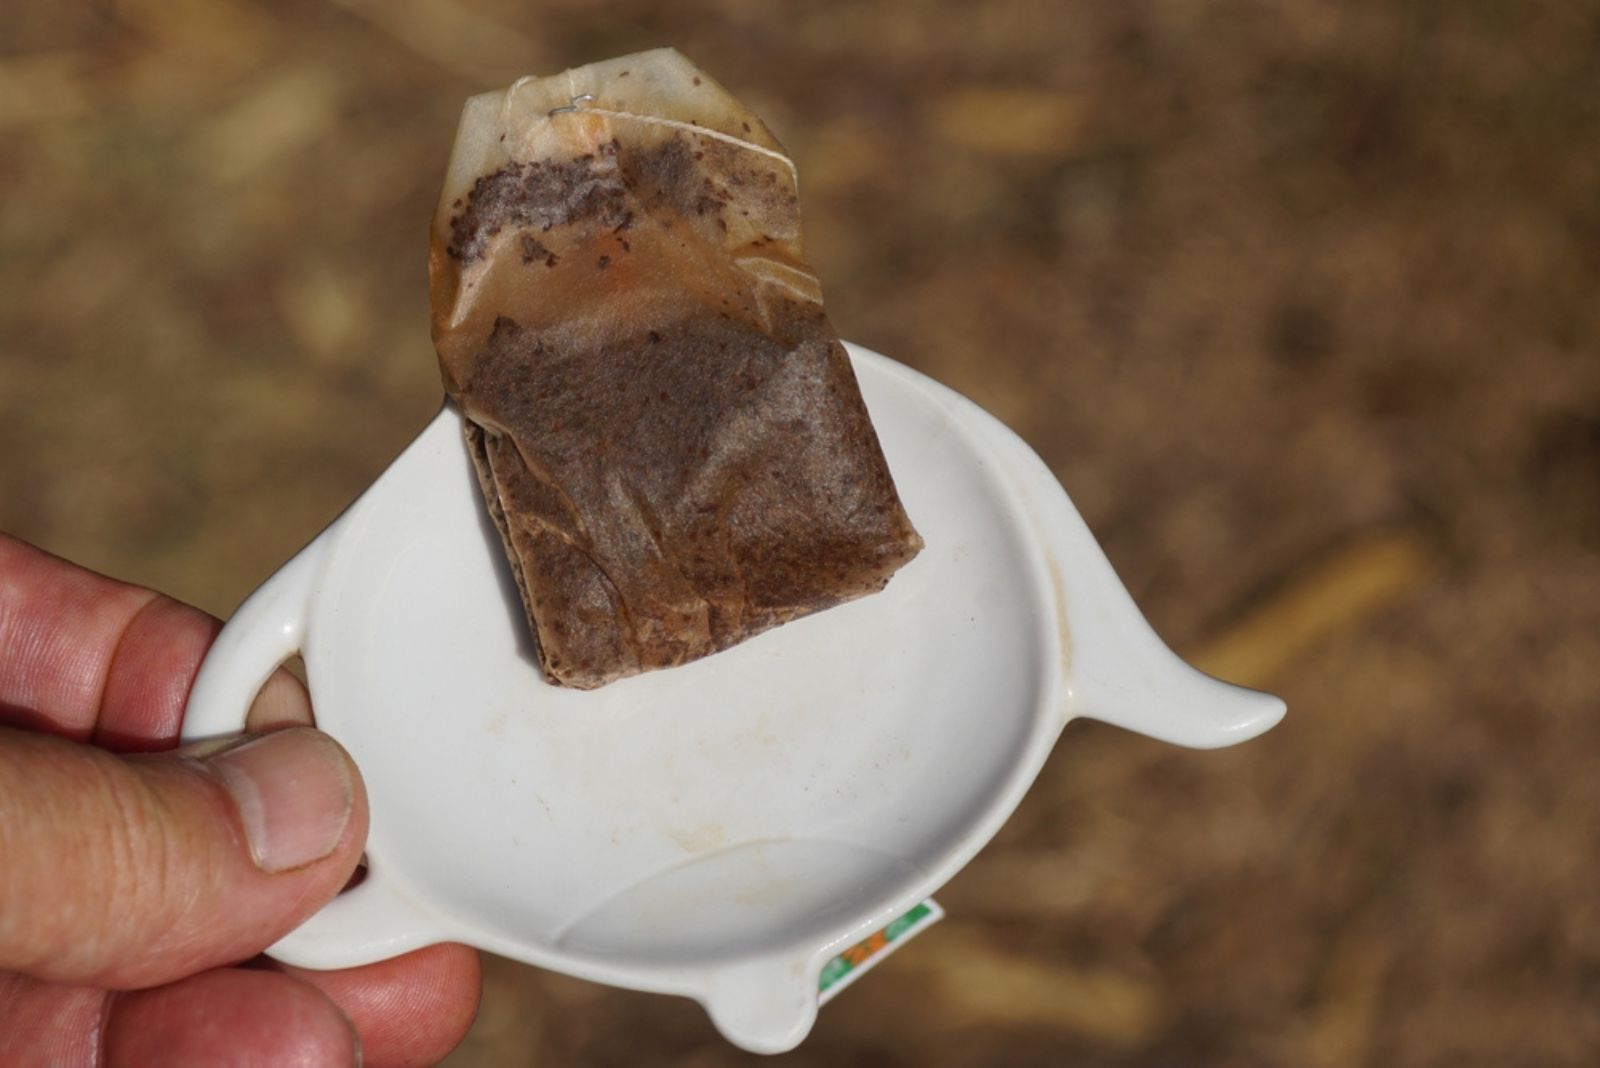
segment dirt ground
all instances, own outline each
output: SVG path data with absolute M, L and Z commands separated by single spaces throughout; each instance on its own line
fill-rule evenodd
M 813 258 L 840 331 L 963 390 L 1018 430 L 1053 467 L 1161 635 L 1211 672 L 1285 695 L 1291 715 L 1270 735 L 1232 751 L 1186 752 L 1092 723 L 1077 722 L 1000 838 L 940 895 L 951 917 L 826 1008 L 812 1037 L 779 1065 L 1587 1065 L 1600 1056 L 1600 50 L 1600 3 L 1423 1 L 855 2 L 384 0 L 259 4 L 238 0 L 25 1 L 7 6 L 0 53 L 0 527 L 104 571 L 166 589 L 222 615 L 342 508 L 426 422 L 441 394 L 426 326 L 425 236 L 462 99 L 518 77 L 658 44 L 675 44 L 756 107 L 796 156 Z M 452 1064 L 713 1066 L 756 1063 L 720 1040 L 697 1006 L 490 962 L 481 1019 Z

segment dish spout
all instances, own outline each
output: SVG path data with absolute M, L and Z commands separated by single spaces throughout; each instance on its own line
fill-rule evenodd
M 1060 617 L 1067 694 L 1066 715 L 1097 719 L 1165 742 L 1193 748 L 1215 748 L 1244 742 L 1263 733 L 1282 720 L 1287 707 L 1280 697 L 1217 680 L 1186 663 L 1163 642 L 1146 620 L 1077 513 L 1062 497 L 1061 504 L 1073 514 L 1053 517 L 1058 546 L 1063 536 L 1071 543 L 1073 566 L 1058 572 L 1056 611 Z
M 1150 626 L 1088 527 L 1047 466 L 1015 434 L 984 415 L 997 454 L 1003 457 L 1039 545 L 1038 582 L 1052 592 L 1059 681 L 1065 696 L 1061 704 L 1064 720 L 1080 716 L 1100 720 L 1173 744 L 1194 748 L 1213 748 L 1242 743 L 1263 733 L 1281 721 L 1287 708 L 1279 697 L 1217 680 L 1192 667 L 1171 650 Z

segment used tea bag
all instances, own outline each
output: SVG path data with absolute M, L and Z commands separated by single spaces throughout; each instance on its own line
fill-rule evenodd
M 795 167 L 760 120 L 674 50 L 662 49 L 587 66 L 471 99 L 466 105 L 433 230 L 429 261 L 434 336 L 446 388 L 466 418 L 469 450 L 527 609 L 546 676 L 555 683 L 589 689 L 626 675 L 694 660 L 803 615 L 879 590 L 922 546 L 898 498 L 845 351 L 823 312 L 819 283 L 803 259 Z

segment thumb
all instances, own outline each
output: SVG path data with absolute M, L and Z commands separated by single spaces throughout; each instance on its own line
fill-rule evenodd
M 15 970 L 44 980 L 118 988 L 147 986 L 256 955 L 340 891 L 358 860 L 366 832 L 367 809 L 359 774 L 343 749 L 325 734 L 297 726 L 217 748 L 214 744 L 153 756 L 125 758 L 44 735 L 0 729 L 0 970 Z

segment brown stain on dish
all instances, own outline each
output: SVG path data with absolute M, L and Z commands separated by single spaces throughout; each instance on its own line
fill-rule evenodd
M 1066 587 L 1059 564 L 1054 555 L 1047 548 L 1045 558 L 1051 584 L 1057 628 L 1058 648 L 1063 679 L 1070 680 L 1073 661 L 1074 644 L 1069 621 Z
M 667 828 L 664 833 L 687 853 L 701 853 L 719 849 L 724 846 L 727 840 L 726 828 L 720 823 L 707 822 L 690 829 Z

